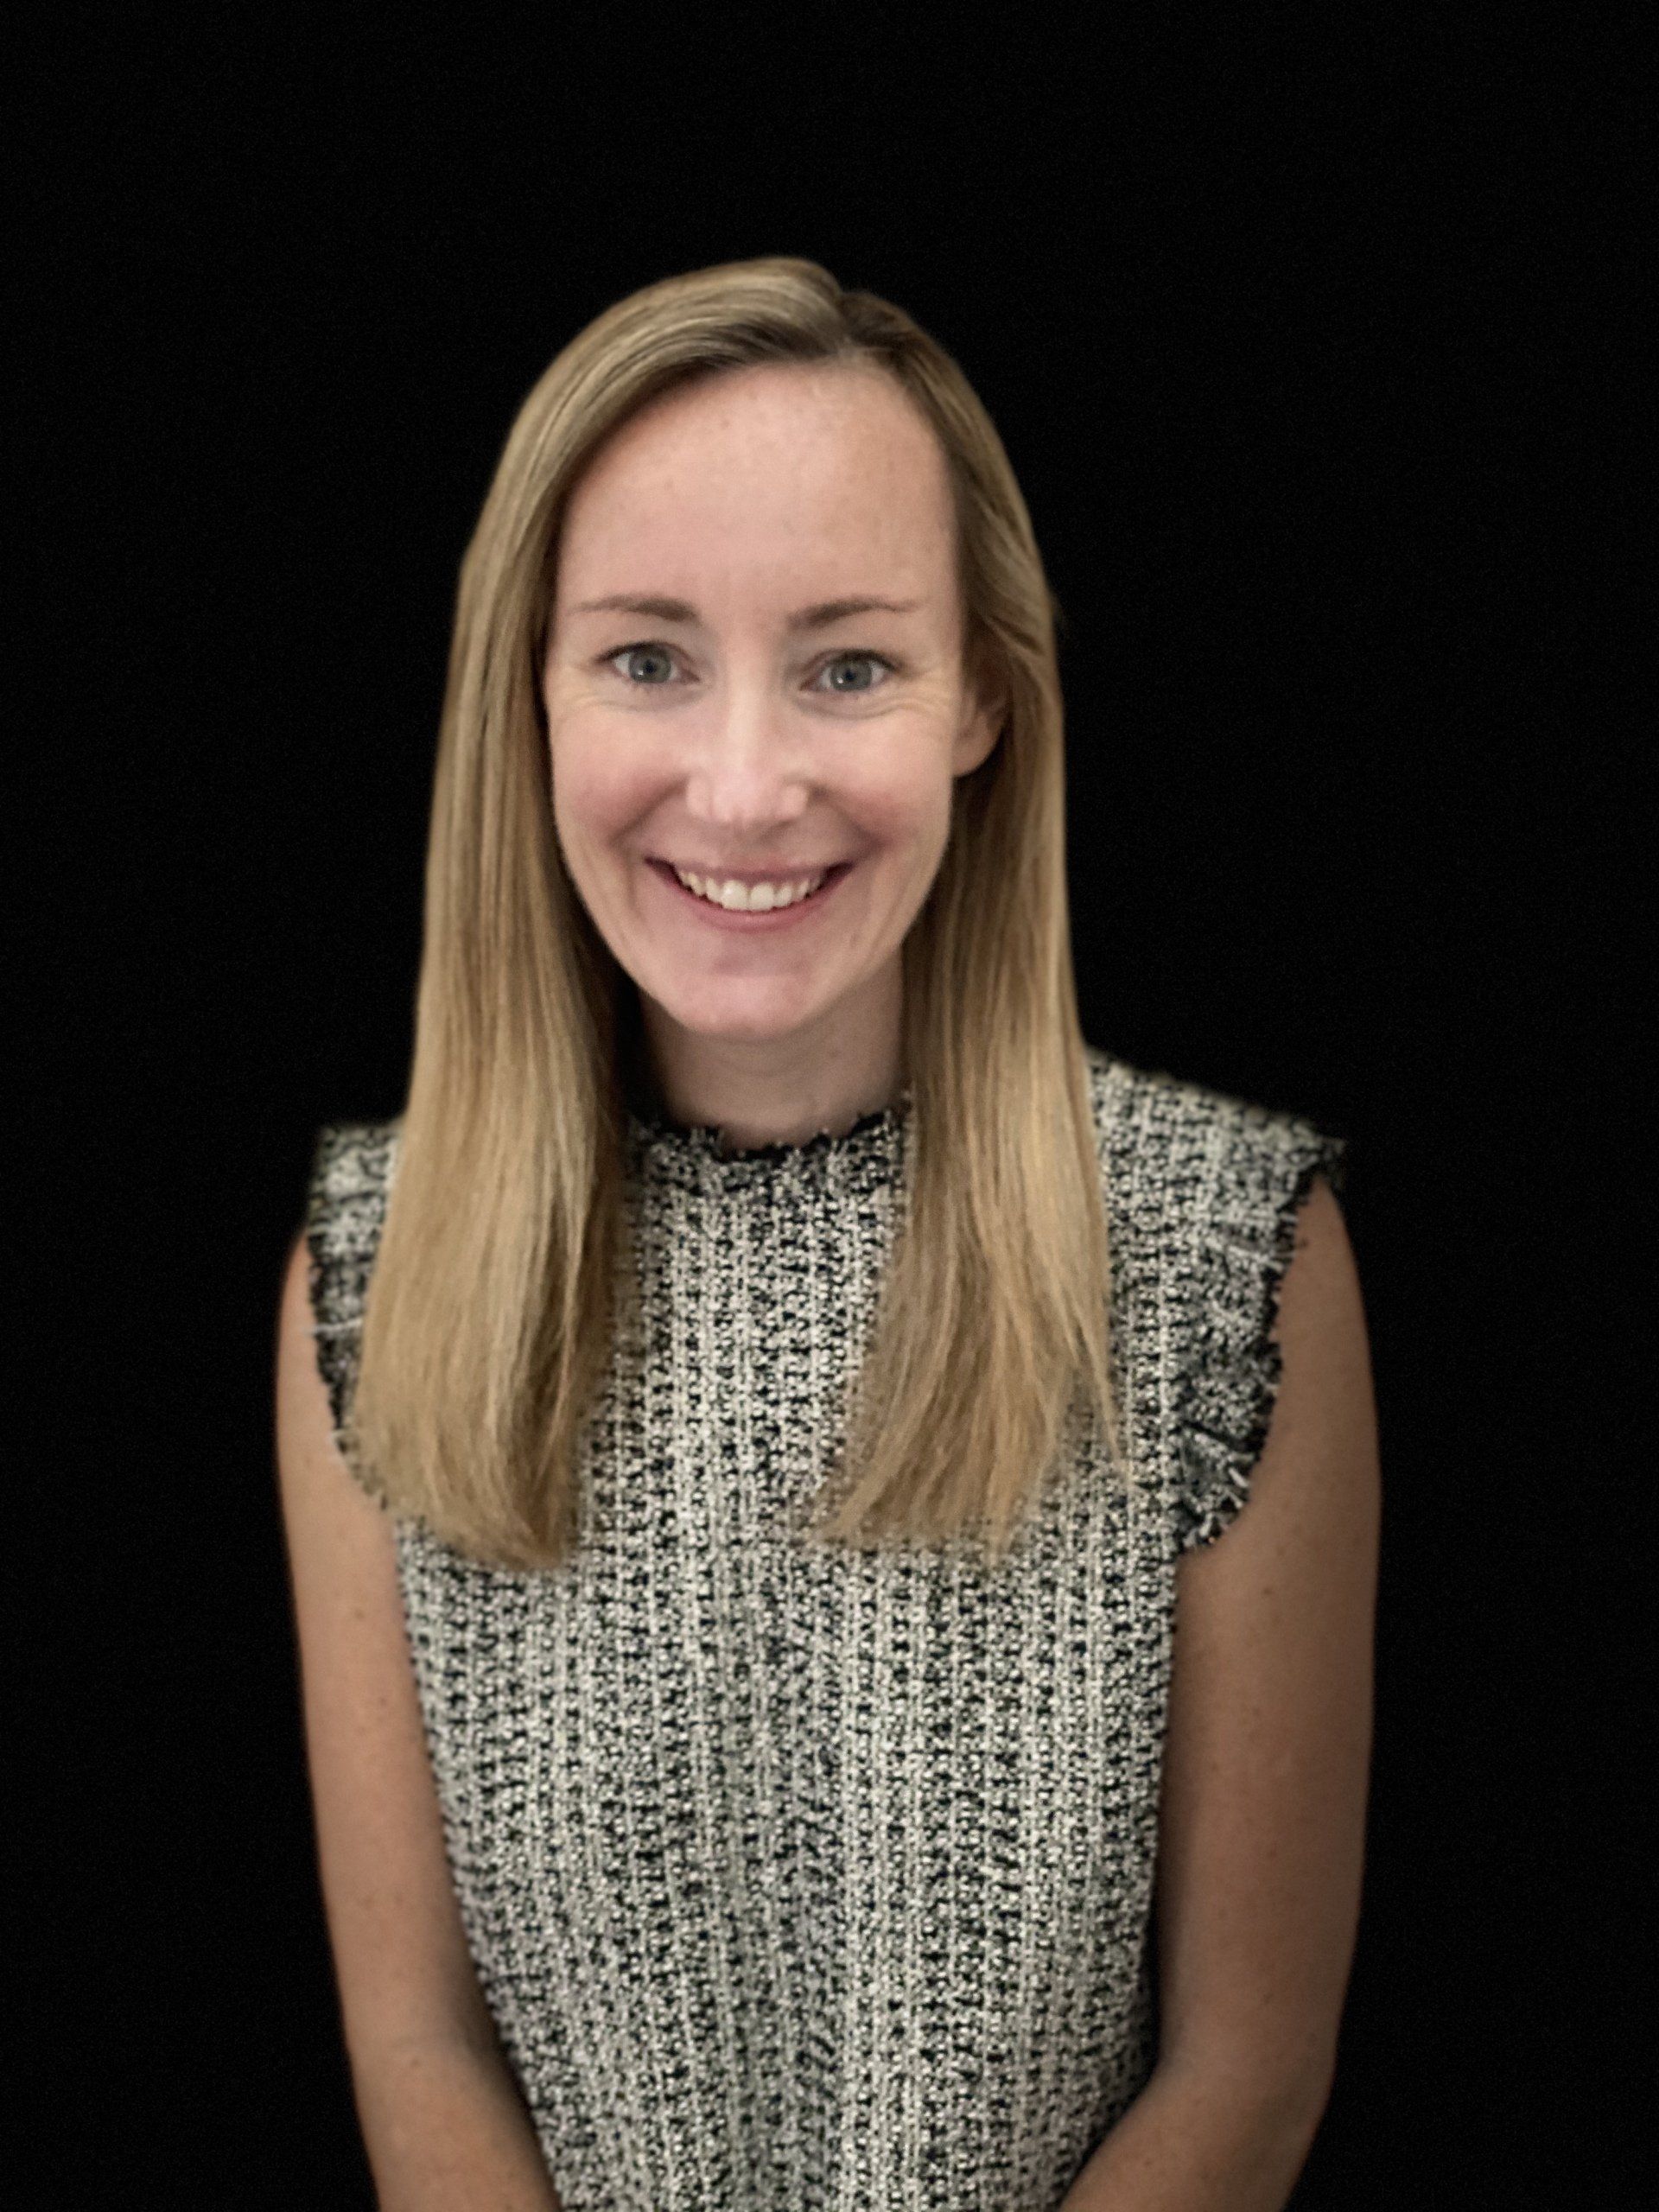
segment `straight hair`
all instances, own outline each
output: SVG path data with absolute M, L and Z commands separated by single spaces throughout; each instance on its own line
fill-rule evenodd
M 996 744 L 978 768 L 955 779 L 947 848 L 901 951 L 903 1069 L 910 1103 L 910 1172 L 868 1344 L 844 1405 L 845 1440 L 812 1500 L 808 1540 L 856 1548 L 982 1537 L 1003 1557 L 1079 1416 L 1097 1411 L 1117 1478 L 1128 1478 L 1111 1371 L 1109 1236 L 1073 974 L 1065 868 L 1063 709 L 1054 635 L 1065 620 L 1048 585 L 1026 505 L 995 428 L 956 361 L 902 310 L 804 258 L 769 256 L 669 276 L 611 305 L 563 348 L 514 419 L 461 569 L 430 813 L 413 1058 L 342 1448 L 385 1503 L 481 1563 L 530 1571 L 564 1565 L 577 1546 L 579 1443 L 612 1356 L 613 1310 L 638 1323 L 639 1279 L 624 1202 L 628 1091 L 638 1043 L 637 993 L 575 894 L 554 836 L 548 733 L 539 679 L 550 625 L 562 520 L 575 483 L 611 434 L 665 391 L 761 363 L 843 364 L 893 377 L 932 427 L 946 459 L 956 520 L 965 674 L 1002 715 Z

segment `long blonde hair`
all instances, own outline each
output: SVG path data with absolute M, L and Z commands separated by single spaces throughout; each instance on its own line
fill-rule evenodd
M 539 690 L 563 516 L 575 483 L 609 434 L 658 395 L 691 380 L 766 361 L 872 364 L 894 378 L 933 426 L 946 455 L 957 519 L 965 664 L 1006 709 L 991 754 L 954 784 L 950 837 L 933 886 L 902 947 L 904 1070 L 910 1093 L 912 1179 L 839 1457 L 825 1475 L 807 1535 L 855 1547 L 981 1533 L 1002 1556 L 1084 1399 L 1093 1401 L 1119 1473 L 1128 1471 L 1109 1363 L 1109 1243 L 1073 975 L 1065 861 L 1063 720 L 1052 594 L 1021 493 L 994 424 L 955 361 L 903 311 L 801 257 L 767 257 L 674 275 L 612 305 L 565 346 L 527 397 L 512 428 L 462 565 L 435 767 L 413 1061 L 387 1212 L 367 1294 L 346 1450 L 372 1472 L 390 1505 L 482 1562 L 525 1570 L 561 1566 L 576 1548 L 578 1437 L 610 1357 L 613 1287 L 637 1316 L 638 1283 L 625 1226 L 626 978 L 574 892 L 554 837 L 546 721 Z

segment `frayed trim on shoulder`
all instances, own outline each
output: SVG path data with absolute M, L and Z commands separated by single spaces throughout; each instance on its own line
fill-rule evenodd
M 396 1159 L 398 1125 L 395 1122 L 344 1122 L 325 1125 L 317 1135 L 307 1195 L 306 1227 L 313 1333 L 319 1369 L 329 1397 L 336 1446 L 360 1488 L 383 1508 L 389 1504 L 383 1484 L 360 1460 L 350 1412 L 358 1370 L 362 1317 Z
M 1320 1174 L 1339 1196 L 1346 1186 L 1348 1140 L 1322 1133 L 1305 1121 L 1245 1106 L 1241 1127 L 1254 1141 L 1239 1147 L 1228 1193 L 1230 1216 L 1205 1242 L 1198 1342 L 1183 1349 L 1183 1414 L 1176 1438 L 1175 1538 L 1178 1554 L 1211 1544 L 1230 1524 L 1248 1500 L 1251 1476 L 1265 1446 L 1282 1373 L 1282 1350 L 1274 1336 L 1284 1279 L 1294 1252 L 1298 1214 Z

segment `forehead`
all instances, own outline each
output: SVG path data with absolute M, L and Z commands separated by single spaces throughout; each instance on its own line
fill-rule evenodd
M 728 559 L 798 564 L 839 556 L 875 563 L 881 571 L 856 580 L 867 588 L 925 581 L 950 559 L 954 531 L 945 461 L 930 424 L 893 378 L 877 369 L 848 364 L 766 365 L 733 372 L 663 395 L 620 428 L 591 462 L 569 498 L 561 534 L 560 597 L 575 588 L 643 589 L 648 580 L 634 571 L 647 554 L 659 574 L 665 562 L 717 569 Z

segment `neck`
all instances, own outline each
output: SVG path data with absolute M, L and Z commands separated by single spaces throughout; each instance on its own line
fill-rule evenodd
M 690 1033 L 647 1001 L 644 1005 L 641 1050 L 636 1070 L 641 1096 L 652 1109 L 680 1126 L 718 1128 L 726 1151 L 803 1143 L 821 1134 L 845 1135 L 862 1116 L 899 1103 L 905 1084 L 897 971 L 892 980 L 855 1008 L 836 1008 L 836 1019 L 813 1033 L 779 1039 L 727 1039 Z

